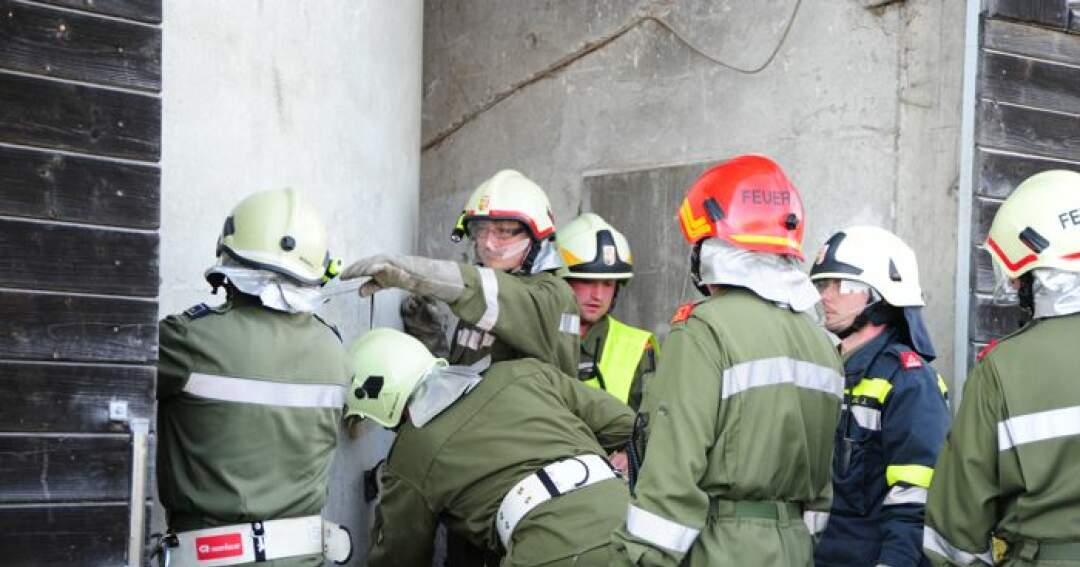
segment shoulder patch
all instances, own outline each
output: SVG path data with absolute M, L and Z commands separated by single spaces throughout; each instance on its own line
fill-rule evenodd
M 924 366 L 923 360 L 916 352 L 910 351 L 899 352 L 901 365 L 906 370 L 910 370 L 920 368 Z
M 698 303 L 693 301 L 684 304 L 678 307 L 670 321 L 670 324 L 680 323 L 686 321 L 691 315 Z
M 984 346 L 976 356 L 976 360 L 980 361 L 992 351 L 1000 342 L 996 339 L 992 339 L 985 347 Z
M 184 314 L 189 318 L 193 320 L 201 318 L 213 312 L 213 309 L 204 303 L 200 303 L 191 307 L 184 311 Z

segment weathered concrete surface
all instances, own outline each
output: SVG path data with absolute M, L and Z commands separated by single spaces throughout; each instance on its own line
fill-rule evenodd
M 331 231 L 331 252 L 347 261 L 378 251 L 411 252 L 415 243 L 419 169 L 422 8 L 420 1 L 338 0 L 314 3 L 283 3 L 254 0 L 219 2 L 203 1 L 165 2 L 163 177 L 161 265 L 161 310 L 164 315 L 203 301 L 215 303 L 222 299 L 210 296 L 201 274 L 212 262 L 216 240 L 227 212 L 245 195 L 258 190 L 291 186 L 302 190 L 316 203 Z M 362 472 L 385 454 L 390 438 L 379 428 L 368 428 L 355 440 L 343 436 L 332 474 L 328 515 L 350 526 L 358 551 L 351 565 L 361 565 L 367 545 L 368 511 L 360 494 Z M 368 303 L 350 295 L 337 297 L 321 313 L 339 325 L 347 342 L 368 328 Z M 375 324 L 398 325 L 397 296 L 380 294 Z
M 919 258 L 928 318 L 935 344 L 941 356 L 935 366 L 952 386 L 964 377 L 952 376 L 954 365 L 954 291 L 956 284 L 957 194 L 959 179 L 959 148 L 963 58 L 965 3 L 945 1 L 908 2 L 901 13 L 903 20 L 902 49 L 900 55 L 898 138 L 894 181 L 896 185 L 896 206 L 893 222 L 895 231 L 915 248 Z
M 621 294 L 616 303 L 615 312 L 618 318 L 652 330 L 663 338 L 670 329 L 670 319 L 679 305 L 701 297 L 688 276 L 690 265 L 687 245 L 681 231 L 677 230 L 638 230 L 633 235 L 633 258 L 635 277 L 630 286 Z M 617 227 L 651 226 L 668 215 L 656 213 L 677 210 L 689 187 L 708 166 L 703 163 L 585 176 L 584 189 L 590 200 L 592 209 Z M 635 206 L 624 206 L 631 201 Z
M 808 210 L 807 255 L 811 257 L 830 232 L 851 224 L 870 223 L 894 229 L 915 248 L 921 259 L 930 328 L 941 355 L 939 369 L 951 368 L 953 263 L 963 17 L 963 3 L 946 0 L 911 0 L 871 9 L 854 0 L 802 1 L 783 43 L 784 32 L 797 0 L 739 1 L 573 1 L 483 0 L 450 3 L 428 0 L 425 5 L 423 152 L 421 176 L 420 251 L 440 257 L 462 257 L 463 247 L 453 247 L 446 237 L 469 191 L 499 168 L 516 167 L 547 188 L 560 224 L 595 205 L 583 189 L 586 176 L 716 160 L 740 153 L 760 151 L 780 162 L 803 193 Z M 633 247 L 653 241 L 652 233 L 661 232 L 673 255 L 684 255 L 673 208 L 653 209 L 647 196 L 618 199 L 644 221 L 623 227 Z M 681 289 L 656 288 L 631 286 L 620 309 L 680 294 Z M 717 63 L 697 52 L 652 19 L 633 24 L 643 8 L 651 10 Z M 779 44 L 775 59 L 759 73 L 745 73 L 763 65 Z M 552 66 L 559 67 L 542 79 L 522 85 Z M 570 56 L 597 47 L 579 59 Z

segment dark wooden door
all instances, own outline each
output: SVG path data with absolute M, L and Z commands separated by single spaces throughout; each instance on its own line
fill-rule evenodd
M 1022 317 L 1018 307 L 995 305 L 992 300 L 993 274 L 990 255 L 982 247 L 997 209 L 1016 186 L 1028 176 L 1047 169 L 1071 169 L 1080 171 L 1080 34 L 1080 2 L 1065 0 L 985 0 L 981 23 L 976 93 L 973 213 L 972 217 L 969 340 L 969 366 L 986 342 L 1017 330 Z
M 133 492 L 148 476 L 149 454 L 141 451 L 148 426 L 151 446 L 154 411 L 154 366 L 157 348 L 158 249 L 161 117 L 161 0 L 0 0 L 0 565 L 121 565 L 138 563 L 143 553 L 139 545 L 146 523 L 132 525 L 132 508 L 147 511 L 147 492 Z

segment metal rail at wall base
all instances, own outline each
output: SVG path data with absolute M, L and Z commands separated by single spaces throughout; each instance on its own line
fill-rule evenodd
M 109 419 L 113 422 L 126 424 L 131 436 L 131 487 L 129 499 L 129 528 L 126 567 L 140 567 L 144 566 L 146 518 L 146 487 L 149 446 L 149 419 L 129 417 L 127 401 L 111 401 L 109 407 Z

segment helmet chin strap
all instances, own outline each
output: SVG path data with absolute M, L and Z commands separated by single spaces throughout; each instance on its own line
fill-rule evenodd
M 1019 305 L 1024 314 L 1021 324 L 1025 323 L 1032 318 L 1035 310 L 1034 299 L 1034 275 L 1031 270 L 1019 277 L 1020 286 L 1017 291 L 1017 296 L 1019 301 Z
M 618 280 L 616 283 L 611 302 L 610 303 L 606 314 L 610 314 L 615 308 L 618 297 L 621 290 L 624 286 L 627 280 Z
M 898 310 L 896 308 L 882 300 L 878 299 L 867 305 L 847 328 L 835 333 L 841 339 L 845 339 L 864 328 L 867 324 L 884 325 L 894 323 L 897 317 Z
M 702 240 L 693 246 L 690 258 L 690 277 L 691 281 L 697 290 L 704 296 L 708 297 L 710 294 L 708 286 L 702 283 L 700 274 L 701 264 L 701 248 L 704 241 Z

